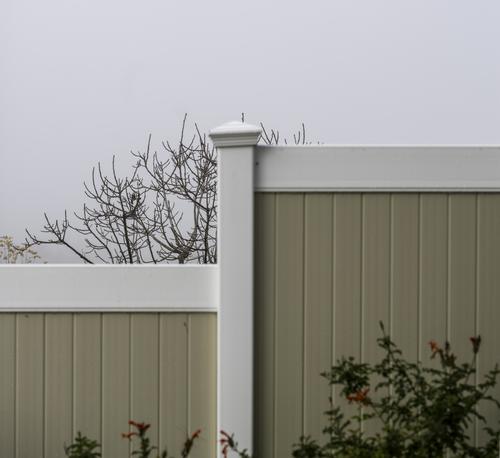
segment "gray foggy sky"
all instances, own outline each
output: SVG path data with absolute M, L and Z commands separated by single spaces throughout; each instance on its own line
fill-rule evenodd
M 64 209 L 78 209 L 82 203 L 82 181 L 89 178 L 91 168 L 98 160 L 108 164 L 113 153 L 129 164 L 128 150 L 143 148 L 151 131 L 154 145 L 177 136 L 184 111 L 206 131 L 245 112 L 248 122 L 262 122 L 289 134 L 304 120 L 310 139 L 328 143 L 381 144 L 500 144 L 500 2 L 496 0 L 392 0 L 250 1 L 84 0 L 1 0 L 0 11 L 0 232 L 23 239 L 24 227 L 40 228 L 44 209 L 54 217 L 62 215 Z M 45 258 L 52 261 L 70 261 L 75 258 L 49 256 Z

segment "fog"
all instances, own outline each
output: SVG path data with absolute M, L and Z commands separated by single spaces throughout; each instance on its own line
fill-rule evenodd
M 0 11 L 0 235 L 7 234 L 22 242 L 25 226 L 36 232 L 42 226 L 44 210 L 52 217 L 61 217 L 65 209 L 78 211 L 83 201 L 83 181 L 89 179 L 92 166 L 101 160 L 106 168 L 114 153 L 125 171 L 131 162 L 129 151 L 144 149 L 149 132 L 158 148 L 162 139 L 176 139 L 184 112 L 205 131 L 227 121 L 239 118 L 244 111 L 248 122 L 263 123 L 288 135 L 304 121 L 309 139 L 342 144 L 500 144 L 500 2 L 495 0 L 476 2 L 460 0 L 402 0 L 234 1 L 207 1 L 113 0 L 1 0 Z M 39 250 L 48 262 L 75 262 L 75 257 L 63 251 Z

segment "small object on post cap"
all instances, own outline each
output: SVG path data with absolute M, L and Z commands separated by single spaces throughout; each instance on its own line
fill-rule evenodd
M 258 144 L 262 130 L 260 127 L 238 121 L 233 121 L 224 124 L 210 131 L 209 135 L 215 147 L 246 146 L 252 146 Z

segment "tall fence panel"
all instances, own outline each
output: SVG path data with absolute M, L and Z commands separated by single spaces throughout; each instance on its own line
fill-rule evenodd
M 256 315 L 259 319 L 255 331 L 256 355 L 255 452 L 257 456 L 288 457 L 292 446 L 301 435 L 321 436 L 323 414 L 328 407 L 329 388 L 319 372 L 326 371 L 341 356 L 353 356 L 362 361 L 375 362 L 380 355 L 376 347 L 376 338 L 380 336 L 379 321 L 383 322 L 408 359 L 429 361 L 429 340 L 450 341 L 458 357 L 468 361 L 471 355 L 470 336 L 480 333 L 485 344 L 479 356 L 480 375 L 498 362 L 498 326 L 500 319 L 500 194 L 458 193 L 268 193 L 256 195 Z M 483 410 L 489 420 L 496 420 L 491 411 Z M 337 395 L 334 402 L 346 404 Z M 500 397 L 500 388 L 494 393 Z

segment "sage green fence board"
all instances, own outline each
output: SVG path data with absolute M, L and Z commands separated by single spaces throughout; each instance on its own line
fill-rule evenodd
M 65 456 L 63 447 L 79 431 L 102 442 L 104 458 L 128 456 L 130 445 L 120 434 L 128 430 L 128 419 L 152 423 L 150 436 L 155 444 L 168 445 L 171 453 L 179 453 L 188 434 L 199 428 L 203 429 L 202 438 L 196 445 L 194 457 L 214 457 L 216 440 L 216 315 L 208 313 L 192 314 L 160 313 L 17 313 L 0 314 L 0 333 L 2 372 L 0 376 L 0 456 L 22 458 L 53 458 Z
M 377 362 L 383 353 L 376 344 L 376 340 L 380 335 L 380 321 L 391 327 L 390 293 L 391 251 L 391 203 L 389 194 L 368 194 L 363 196 L 362 243 L 362 341 L 362 359 L 366 362 Z M 373 434 L 381 429 L 376 419 L 363 425 L 365 430 L 368 434 Z
M 303 433 L 303 399 L 304 373 L 303 369 L 304 333 L 303 298 L 304 290 L 304 265 L 303 261 L 304 249 L 304 195 L 282 194 L 277 196 L 276 205 L 277 220 L 276 225 L 276 322 L 280 324 L 275 329 L 275 362 L 276 366 L 275 379 L 276 386 L 275 395 L 275 456 L 285 456 L 288 452 L 288 444 Z
M 368 194 L 363 197 L 363 218 L 362 222 L 363 228 L 362 251 L 362 320 L 362 359 L 370 363 L 378 360 L 382 354 L 375 341 L 380 335 L 379 321 L 390 324 L 390 258 L 391 254 L 390 247 L 390 196 L 385 194 Z
M 453 349 L 459 358 L 464 358 L 470 356 L 470 342 L 462 337 L 475 335 L 476 331 L 476 245 L 477 241 L 476 232 L 476 195 L 449 195 L 449 301 L 449 340 L 454 342 Z
M 448 299 L 449 317 L 449 329 L 448 336 L 453 345 L 453 350 L 459 359 L 464 360 L 470 359 L 470 353 L 471 344 L 467 336 L 472 336 L 476 334 L 476 253 L 476 246 L 477 242 L 476 231 L 477 222 L 476 217 L 476 195 L 457 195 L 451 194 L 449 198 L 449 291 Z M 475 428 L 472 424 L 466 432 L 475 440 Z
M 188 384 L 189 389 L 188 396 L 188 425 L 190 434 L 198 429 L 202 429 L 199 440 L 191 454 L 192 458 L 204 458 L 210 456 L 215 456 L 216 451 L 214 439 L 217 435 L 217 427 L 213 416 L 217 409 L 217 394 L 216 378 L 217 374 L 216 357 L 216 346 L 212 344 L 216 343 L 216 325 L 215 314 L 210 321 L 200 315 L 192 314 L 188 316 L 189 335 Z
M 74 392 L 73 396 L 74 414 L 74 431 L 80 431 L 101 442 L 102 411 L 101 406 L 102 392 L 101 388 L 102 374 L 102 315 L 94 313 L 73 314 L 74 324 L 74 347 L 73 368 L 74 372 L 73 379 Z
M 159 321 L 157 315 L 144 313 L 131 315 L 131 327 L 130 342 L 131 356 L 130 360 L 131 368 L 130 385 L 131 395 L 131 409 L 130 418 L 139 419 L 150 424 L 149 436 L 154 444 L 159 444 L 158 428 L 159 382 Z
M 256 332 L 255 347 L 254 387 L 255 398 L 254 433 L 255 441 L 254 448 L 256 456 L 267 457 L 274 456 L 275 423 L 274 419 L 275 405 L 275 334 L 274 330 L 275 322 L 275 280 L 276 268 L 275 261 L 276 255 L 275 220 L 276 196 L 272 194 L 256 194 L 256 200 L 255 251 L 256 249 L 255 282 L 261 287 L 255 288 L 255 300 L 260 306 L 254 309 L 254 320 Z
M 419 353 L 421 359 L 428 355 L 429 346 L 428 342 L 434 339 L 441 342 L 447 339 L 448 297 L 448 196 L 444 194 L 421 194 L 420 199 L 419 250 L 419 282 L 420 328 L 421 335 Z M 438 366 L 437 361 L 432 362 Z
M 330 193 L 306 194 L 266 193 L 256 195 L 256 329 L 256 350 L 255 449 L 260 456 L 280 458 L 290 456 L 291 446 L 304 433 L 318 435 L 329 392 L 319 372 L 328 370 L 330 363 L 342 356 L 354 356 L 364 361 L 375 361 L 381 354 L 376 348 L 376 338 L 380 336 L 378 323 L 381 319 L 409 359 L 429 361 L 429 340 L 434 339 L 441 343 L 448 338 L 459 355 L 471 358 L 470 336 L 480 332 L 485 341 L 479 360 L 480 373 L 499 361 L 500 289 L 500 194 L 392 193 Z M 484 405 L 481 410 L 492 420 L 492 409 Z M 354 410 L 336 395 L 334 401 Z
M 45 416 L 44 420 L 45 430 L 45 456 L 57 458 L 65 456 L 62 446 L 72 434 L 73 424 L 73 404 L 72 400 L 73 386 L 73 316 L 69 314 L 54 314 L 45 316 L 45 395 L 44 406 Z
M 0 404 L 2 407 L 0 410 L 0 442 L 5 456 L 15 456 L 16 436 L 16 360 L 15 356 L 16 340 L 16 314 L 5 314 L 0 322 L 0 354 L 0 366 L 2 369 L 0 372 Z
M 390 231 L 392 244 L 390 249 L 391 253 L 391 280 L 390 302 L 391 314 L 390 321 L 391 327 L 390 331 L 396 341 L 401 342 L 401 350 L 412 360 L 416 362 L 418 358 L 419 338 L 420 327 L 419 323 L 420 317 L 418 285 L 419 281 L 419 267 L 418 263 L 408 261 L 418 259 L 419 245 L 419 196 L 412 194 L 397 194 L 391 196 L 391 227 Z
M 16 347 L 17 367 L 16 380 L 17 384 L 16 403 L 16 418 L 17 422 L 16 429 L 16 452 L 18 457 L 38 457 L 44 454 L 44 437 L 45 427 L 44 402 L 45 374 L 45 315 L 18 314 L 17 319 L 17 343 Z
M 168 415 L 159 415 L 160 443 L 162 447 L 168 446 L 172 451 L 181 449 L 186 437 L 186 432 L 189 431 L 188 421 L 188 317 L 185 313 L 173 315 L 160 315 L 160 344 L 159 348 L 160 380 L 160 413 L 165 411 Z
M 346 355 L 361 358 L 362 317 L 361 312 L 361 289 L 362 277 L 361 273 L 362 253 L 362 200 L 360 195 L 354 194 L 340 194 L 334 196 L 334 235 L 333 262 L 334 267 L 333 280 L 333 331 L 331 336 L 334 356 L 331 363 Z M 347 414 L 354 414 L 356 408 L 343 399 L 336 398 Z M 316 379 L 320 385 L 327 386 L 325 381 Z M 317 414 L 320 422 L 325 418 Z M 318 374 L 311 374 L 313 378 Z M 323 371 L 329 368 L 324 366 Z
M 117 440 L 123 431 L 128 431 L 127 423 L 131 416 L 131 395 L 130 388 L 131 370 L 130 365 L 131 341 L 130 343 L 131 333 L 130 314 L 103 315 L 102 369 L 102 452 L 104 456 L 124 456 L 129 452 L 130 444 L 124 440 Z
M 318 414 L 324 407 L 324 401 L 330 394 L 329 388 L 325 383 L 318 387 L 317 374 L 323 371 L 332 361 L 332 346 L 331 331 L 333 320 L 332 300 L 333 256 L 333 196 L 326 194 L 310 194 L 305 196 L 305 212 L 304 235 L 305 239 L 304 254 L 304 340 L 305 344 L 304 367 L 304 434 L 317 436 L 323 429 L 321 418 Z M 319 229 L 316 231 L 310 231 L 311 226 Z M 323 255 L 330 252 L 330 256 Z

